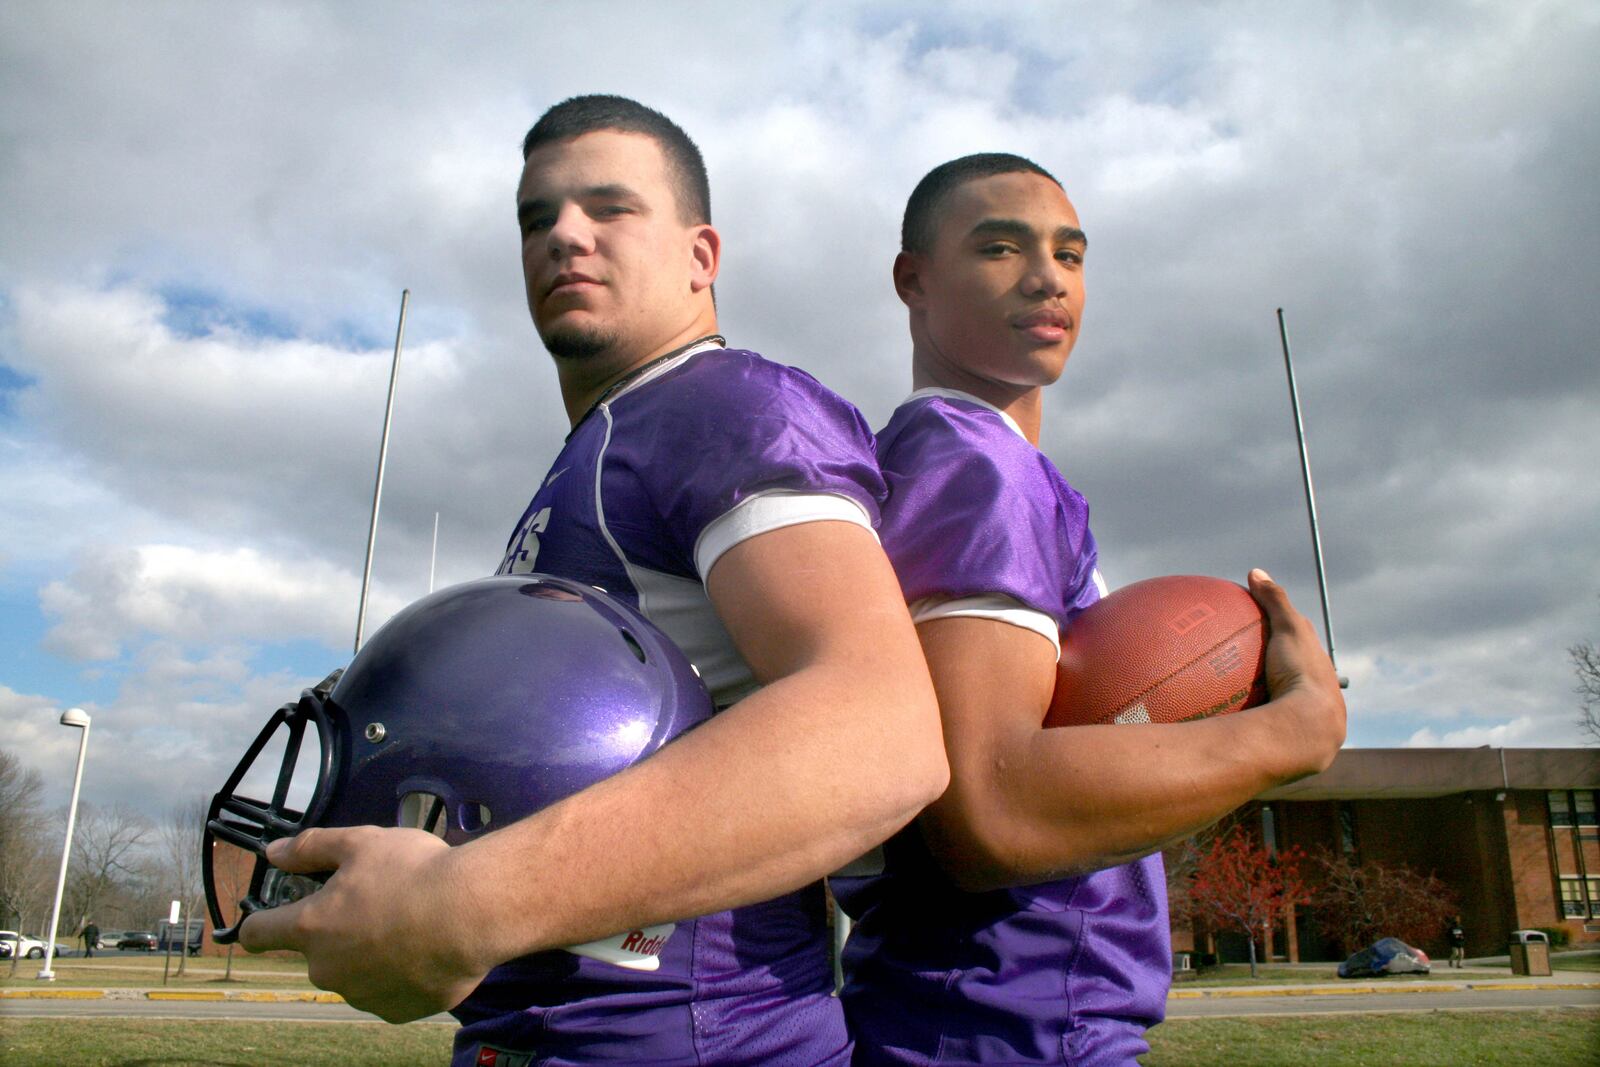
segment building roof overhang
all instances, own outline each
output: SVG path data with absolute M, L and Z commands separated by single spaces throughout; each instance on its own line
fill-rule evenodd
M 1600 748 L 1540 748 L 1514 749 L 1482 747 L 1476 748 L 1355 748 L 1341 750 L 1330 767 L 1321 773 L 1266 791 L 1259 800 L 1380 799 L 1441 796 L 1472 791 L 1580 789 L 1600 788 Z

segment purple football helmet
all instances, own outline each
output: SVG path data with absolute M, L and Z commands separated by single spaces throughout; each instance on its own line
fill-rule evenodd
M 248 914 L 297 899 L 320 885 L 321 879 L 285 874 L 265 863 L 266 845 L 310 827 L 368 825 L 421 827 L 456 845 L 522 818 L 630 766 L 713 714 L 712 701 L 686 656 L 636 610 L 595 587 L 550 575 L 493 576 L 444 589 L 408 606 L 376 632 L 347 667 L 276 711 L 210 804 L 202 856 L 206 896 L 218 943 L 231 943 Z M 217 840 L 256 854 L 249 884 L 233 926 L 225 923 L 213 860 Z M 253 799 L 235 792 L 264 753 L 281 738 L 284 751 L 269 800 Z M 291 807 L 291 786 L 312 777 L 316 779 L 303 808 Z

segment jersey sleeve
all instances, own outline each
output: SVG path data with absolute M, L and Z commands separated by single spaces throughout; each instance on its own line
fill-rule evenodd
M 849 521 L 874 532 L 887 491 L 876 463 L 871 432 L 855 408 L 802 371 L 772 363 L 748 352 L 721 350 L 698 355 L 677 373 L 644 391 L 628 411 L 630 449 L 618 458 L 638 480 L 663 526 L 649 551 L 661 558 L 639 562 L 705 578 L 723 553 L 748 538 L 786 526 L 825 520 Z
M 991 618 L 1042 633 L 1059 649 L 1059 634 L 1076 612 L 1099 596 L 1093 582 L 1096 550 L 1088 525 L 1088 506 L 1041 453 L 992 414 L 935 400 L 912 406 L 888 426 L 879 442 L 880 463 L 890 492 L 881 527 L 882 540 L 918 622 L 955 615 Z

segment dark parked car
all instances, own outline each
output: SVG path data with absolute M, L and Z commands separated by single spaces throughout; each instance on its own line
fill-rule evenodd
M 146 951 L 154 951 L 157 946 L 157 939 L 154 934 L 147 932 L 127 932 L 116 943 L 117 949 L 136 949 Z
M 190 956 L 198 956 L 202 948 L 205 925 L 204 920 L 190 919 L 185 923 L 175 924 L 165 920 L 159 921 L 157 929 L 157 949 L 161 951 L 187 951 Z

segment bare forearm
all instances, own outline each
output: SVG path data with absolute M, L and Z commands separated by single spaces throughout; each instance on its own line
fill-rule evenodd
M 379 827 L 313 828 L 268 849 L 273 864 L 296 873 L 336 871 L 322 890 L 299 901 L 255 913 L 242 927 L 241 940 L 252 952 L 287 947 L 307 954 L 312 981 L 393 1022 L 414 1019 L 461 1002 L 495 965 L 531 951 L 581 944 L 645 925 L 691 917 L 780 895 L 827 872 L 889 835 L 943 789 L 948 779 L 931 682 L 892 573 L 869 532 L 845 522 L 813 522 L 759 534 L 728 550 L 712 568 L 707 592 L 754 676 L 768 687 L 681 737 L 644 761 L 528 818 L 453 849 L 423 830 Z
M 495 939 L 481 946 L 483 958 L 495 963 L 526 952 L 587 941 L 650 923 L 672 921 L 774 897 L 812 881 L 883 839 L 910 820 L 943 784 L 943 765 L 932 730 L 931 696 L 925 708 L 891 692 L 846 684 L 847 672 L 818 670 L 796 674 L 754 695 L 641 764 L 529 819 L 458 850 L 454 858 L 470 887 L 471 928 Z M 919 731 L 933 743 L 905 743 Z
M 1293 777 L 1271 737 L 1270 709 L 1263 707 L 1231 717 L 1177 725 L 1133 725 L 1039 729 L 1018 744 L 1004 774 L 994 778 L 985 798 L 961 797 L 967 809 L 963 817 L 941 819 L 935 808 L 924 819 L 923 832 L 968 889 L 1027 884 L 1114 865 L 1162 848 L 1206 826 L 1267 789 Z
M 1274 586 L 1262 594 L 1275 615 L 1266 668 L 1273 701 L 1255 709 L 1192 723 L 1049 728 L 1041 726 L 1056 675 L 1048 643 L 1015 627 L 980 619 L 943 618 L 918 627 L 939 696 L 951 766 L 951 788 L 918 820 L 922 833 L 952 878 L 969 890 L 1028 884 L 1112 865 L 1155 850 L 1202 828 L 1270 787 L 1326 768 L 1344 739 L 1344 707 L 1330 664 L 1307 623 Z

